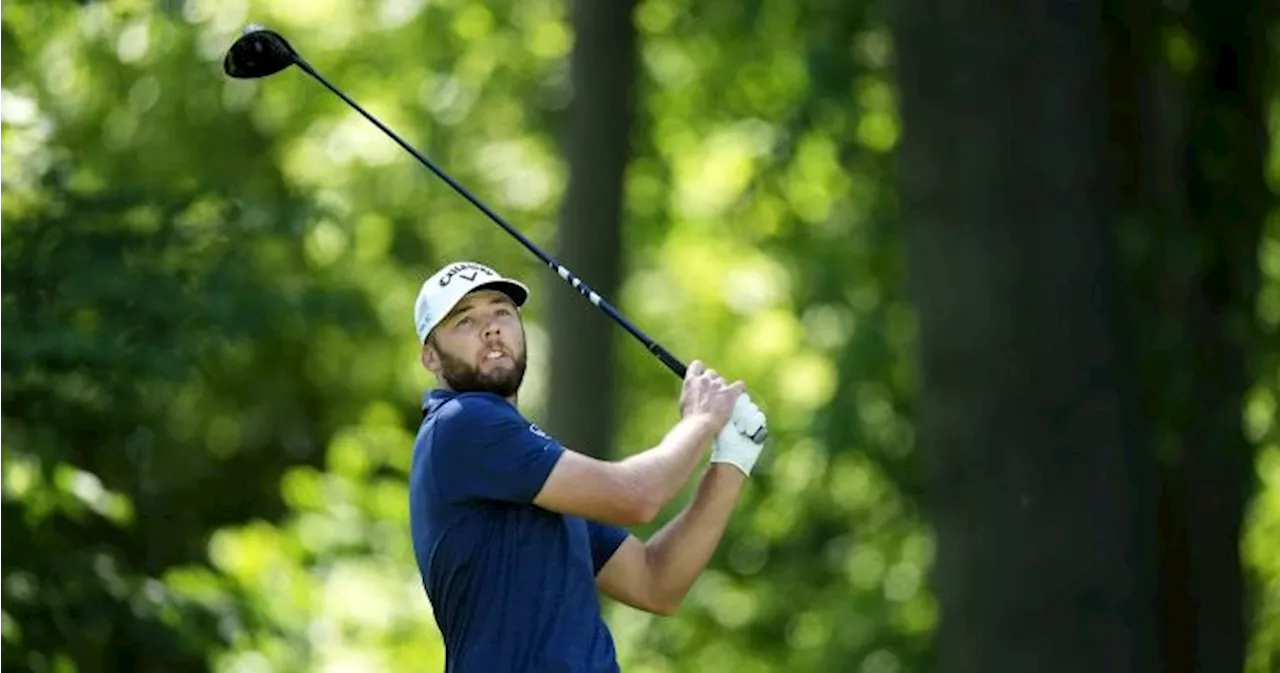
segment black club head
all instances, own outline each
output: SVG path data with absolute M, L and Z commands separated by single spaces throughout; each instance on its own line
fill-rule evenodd
M 251 24 L 229 49 L 223 63 L 226 74 L 234 78 L 247 79 L 266 77 L 285 69 L 298 61 L 298 55 L 283 37 L 273 31 Z

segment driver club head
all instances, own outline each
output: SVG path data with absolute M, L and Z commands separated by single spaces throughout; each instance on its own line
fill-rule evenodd
M 233 78 L 248 79 L 265 77 L 276 73 L 298 62 L 298 55 L 285 39 L 277 33 L 257 25 L 250 24 L 228 50 L 223 63 L 225 73 Z

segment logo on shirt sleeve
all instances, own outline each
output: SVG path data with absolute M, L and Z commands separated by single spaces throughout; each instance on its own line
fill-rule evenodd
M 544 439 L 551 440 L 550 436 L 535 424 L 531 423 L 529 427 L 530 432 Z

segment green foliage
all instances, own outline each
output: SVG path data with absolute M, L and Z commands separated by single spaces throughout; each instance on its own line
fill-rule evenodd
M 1277 552 L 1276 540 L 1280 539 L 1280 388 L 1280 349 L 1272 349 L 1257 356 L 1255 365 L 1260 377 L 1248 396 L 1243 413 L 1243 425 L 1247 439 L 1258 448 L 1257 468 L 1258 490 L 1250 506 L 1241 547 L 1242 560 L 1246 570 L 1252 637 L 1247 650 L 1246 673 L 1263 673 L 1280 668 L 1280 556 Z M 1273 343 L 1280 341 L 1280 268 L 1280 211 L 1269 217 L 1264 242 L 1259 251 L 1259 265 L 1264 279 L 1256 310 L 1263 337 Z M 1274 191 L 1280 189 L 1280 150 L 1273 149 L 1270 182 Z M 1280 134 L 1280 99 L 1272 104 L 1272 135 Z

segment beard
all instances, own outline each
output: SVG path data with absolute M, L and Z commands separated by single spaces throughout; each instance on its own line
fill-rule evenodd
M 504 398 L 512 397 L 517 393 L 522 383 L 526 371 L 527 359 L 525 352 L 513 354 L 514 367 L 498 367 L 486 372 L 475 366 L 442 350 L 437 350 L 441 363 L 441 376 L 451 389 L 459 393 L 470 392 L 489 392 Z

